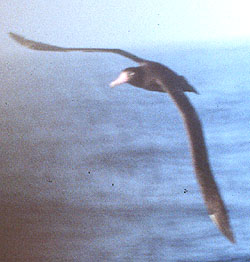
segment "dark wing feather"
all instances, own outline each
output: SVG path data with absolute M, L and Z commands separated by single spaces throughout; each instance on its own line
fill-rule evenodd
M 23 37 L 14 33 L 10 32 L 9 35 L 10 37 L 20 44 L 30 49 L 42 51 L 46 51 L 65 52 L 77 51 L 88 52 L 102 52 L 119 54 L 120 55 L 130 59 L 138 63 L 142 63 L 146 61 L 145 60 L 134 55 L 130 53 L 120 49 L 99 48 L 67 48 L 56 46 L 30 40 L 26 39 Z
M 183 118 L 188 135 L 191 149 L 193 163 L 196 175 L 201 188 L 202 194 L 206 204 L 210 217 L 224 235 L 233 243 L 235 242 L 231 229 L 228 216 L 222 199 L 212 173 L 209 162 L 208 155 L 204 138 L 201 123 L 197 114 L 194 108 L 189 101 L 185 94 L 180 90 L 176 90 L 172 87 L 167 87 L 167 81 L 158 81 L 158 83 L 162 88 L 162 89 L 168 93 L 174 101 L 178 108 Z

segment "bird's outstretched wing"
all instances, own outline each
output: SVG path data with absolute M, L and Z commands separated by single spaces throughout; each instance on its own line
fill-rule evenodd
M 10 32 L 9 35 L 10 37 L 20 44 L 30 49 L 42 51 L 66 52 L 76 51 L 87 52 L 102 52 L 118 54 L 125 57 L 130 59 L 138 63 L 142 63 L 146 61 L 145 60 L 134 55 L 130 53 L 120 49 L 100 48 L 67 48 L 56 46 L 30 40 L 27 39 L 17 34 Z
M 162 79 L 158 80 L 158 84 L 169 94 L 174 101 L 178 108 L 182 116 L 188 134 L 192 156 L 193 163 L 198 182 L 199 182 L 203 197 L 206 204 L 209 215 L 212 220 L 223 234 L 233 243 L 235 242 L 233 234 L 231 230 L 230 224 L 227 212 L 212 173 L 209 162 L 208 157 L 205 141 L 203 134 L 201 123 L 197 114 L 194 108 L 184 93 L 184 92 L 177 90 L 172 87 L 167 86 L 167 80 Z

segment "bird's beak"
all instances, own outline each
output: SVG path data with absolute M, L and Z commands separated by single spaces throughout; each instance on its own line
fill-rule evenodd
M 121 84 L 125 83 L 129 81 L 129 78 L 127 72 L 121 72 L 121 73 L 118 77 L 117 79 L 110 83 L 110 87 L 114 87 Z

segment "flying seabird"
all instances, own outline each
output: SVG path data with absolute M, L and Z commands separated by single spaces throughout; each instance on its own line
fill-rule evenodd
M 45 51 L 68 52 L 74 51 L 91 52 L 105 52 L 118 54 L 132 60 L 141 66 L 127 68 L 121 72 L 117 79 L 111 82 L 110 86 L 113 87 L 125 83 L 148 90 L 168 93 L 175 103 L 183 119 L 188 135 L 193 164 L 195 171 L 209 215 L 212 220 L 223 234 L 233 243 L 235 242 L 226 209 L 213 176 L 210 166 L 204 137 L 200 120 L 194 108 L 187 97 L 183 92 L 192 92 L 197 93 L 197 91 L 188 83 L 184 77 L 177 74 L 167 67 L 159 63 L 146 60 L 138 57 L 130 53 L 120 49 L 100 48 L 66 48 L 34 41 L 26 39 L 19 35 L 13 33 L 9 33 L 10 37 L 22 45 L 33 50 Z

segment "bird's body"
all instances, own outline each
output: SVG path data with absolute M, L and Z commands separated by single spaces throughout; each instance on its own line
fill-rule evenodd
M 166 66 L 156 62 L 149 61 L 145 61 L 143 62 L 142 62 L 140 67 L 129 68 L 126 70 L 134 70 L 136 73 L 136 75 L 132 82 L 131 80 L 129 83 L 134 86 L 138 87 L 143 88 L 150 91 L 165 92 L 162 88 L 157 82 L 157 79 L 161 78 L 164 75 L 166 79 L 167 83 L 169 87 L 175 87 L 175 89 L 179 88 L 181 90 L 185 92 L 193 92 L 198 94 L 198 93 L 187 81 L 184 77 L 179 75 L 172 70 L 167 67 Z
M 182 116 L 188 135 L 194 168 L 198 182 L 199 182 L 203 197 L 207 207 L 209 215 L 224 235 L 232 242 L 234 242 L 234 238 L 231 229 L 227 212 L 212 173 L 209 162 L 208 155 L 202 129 L 202 126 L 197 113 L 184 92 L 192 92 L 197 93 L 197 91 L 188 83 L 184 77 L 179 75 L 167 67 L 161 64 L 143 59 L 136 56 L 123 50 L 117 49 L 95 48 L 65 48 L 33 41 L 24 38 L 16 34 L 10 33 L 10 36 L 20 44 L 34 50 L 64 52 L 76 51 L 89 52 L 106 52 L 118 54 L 126 57 L 141 65 L 140 66 L 128 68 L 122 71 L 118 78 L 111 83 L 111 87 L 124 83 L 128 83 L 134 86 L 151 91 L 164 92 L 168 93 L 175 103 Z

